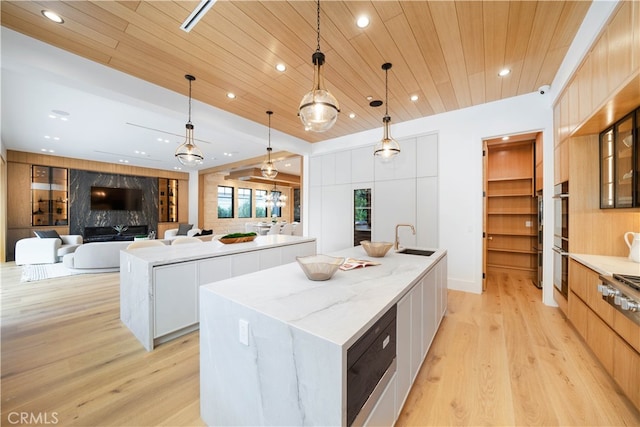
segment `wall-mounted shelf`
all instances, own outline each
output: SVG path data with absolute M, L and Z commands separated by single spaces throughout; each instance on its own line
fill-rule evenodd
M 489 270 L 506 271 L 513 270 L 534 276 L 537 270 L 537 201 L 535 197 L 534 162 L 534 141 L 528 143 L 506 144 L 488 147 L 486 197 L 487 266 Z

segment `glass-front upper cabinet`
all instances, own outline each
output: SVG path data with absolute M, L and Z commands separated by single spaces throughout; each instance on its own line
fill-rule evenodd
M 159 202 L 158 206 L 159 212 L 159 222 L 178 222 L 178 179 L 173 179 L 159 178 Z
M 68 170 L 65 168 L 57 168 L 55 167 L 32 165 L 31 188 L 32 212 L 32 226 L 45 226 L 68 225 Z
M 372 209 L 371 208 L 371 188 L 365 189 L 354 189 L 354 246 L 360 245 L 360 242 L 364 240 L 371 240 Z
M 637 120 L 640 115 L 640 108 L 625 117 L 600 134 L 600 208 L 626 208 L 640 206 L 640 199 L 639 195 L 640 181 L 638 174 L 640 170 L 637 137 Z

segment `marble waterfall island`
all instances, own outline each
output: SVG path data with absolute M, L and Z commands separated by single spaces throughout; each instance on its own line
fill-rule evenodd
M 140 248 L 120 251 L 120 318 L 147 350 L 152 350 L 154 346 L 197 329 L 199 321 L 199 289 L 201 285 L 294 262 L 297 257 L 316 254 L 316 238 L 280 235 L 259 236 L 251 242 L 224 245 L 217 241 L 189 244 Z M 263 281 L 270 282 L 269 275 Z
M 392 324 L 396 338 L 382 340 L 382 348 L 391 342 L 395 360 L 386 371 L 387 381 L 371 394 L 353 424 L 392 425 L 396 419 L 446 310 L 446 250 L 437 250 L 429 257 L 390 252 L 383 258 L 375 258 L 381 265 L 337 272 L 330 281 L 319 282 L 309 281 L 296 263 L 286 264 L 263 272 L 244 275 L 200 287 L 200 358 L 201 416 L 207 425 L 320 425 L 327 426 L 348 425 L 348 408 L 354 388 L 351 378 L 355 372 L 347 366 L 350 350 L 357 347 L 392 311 L 397 317 Z M 367 257 L 362 247 L 358 246 L 328 255 L 362 259 Z

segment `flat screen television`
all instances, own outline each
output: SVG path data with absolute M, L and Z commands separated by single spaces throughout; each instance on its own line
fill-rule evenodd
M 134 211 L 138 211 L 142 209 L 142 189 L 113 188 L 107 187 L 98 187 L 92 186 L 91 191 L 90 210 L 113 210 Z

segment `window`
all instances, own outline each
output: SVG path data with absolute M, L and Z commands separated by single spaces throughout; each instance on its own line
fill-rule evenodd
M 371 240 L 371 189 L 354 189 L 354 246 L 358 246 L 362 240 Z
M 256 190 L 256 218 L 267 218 L 267 211 L 265 199 L 267 194 L 267 190 Z
M 277 202 L 281 194 L 281 192 L 277 191 L 272 191 L 271 193 L 273 197 L 274 204 L 271 208 L 271 217 L 281 217 L 281 207 L 277 206 Z
M 233 187 L 218 186 L 218 218 L 234 218 L 233 204 L 234 206 L 233 195 Z
M 245 188 L 238 188 L 238 218 L 252 218 L 252 190 Z

